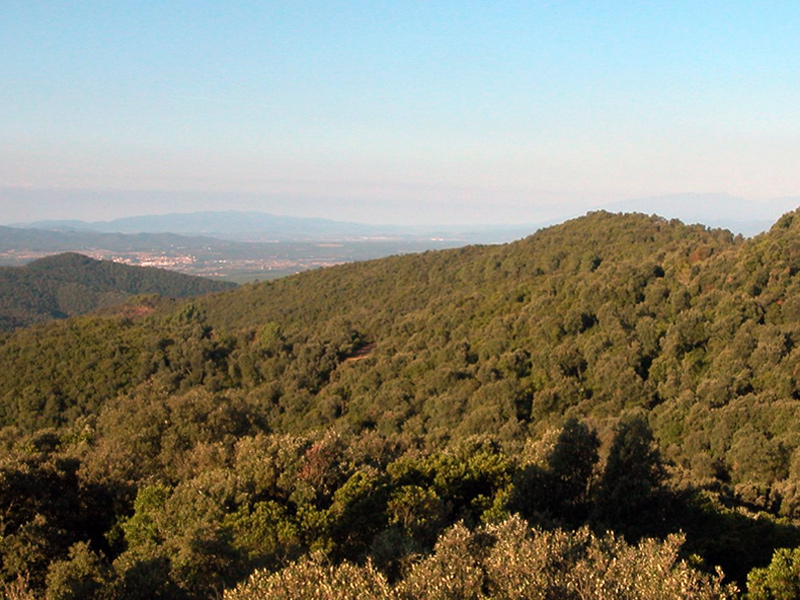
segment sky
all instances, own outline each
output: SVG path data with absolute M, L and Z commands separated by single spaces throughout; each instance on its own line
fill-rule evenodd
M 725 194 L 758 202 L 800 194 L 800 5 L 795 1 L 492 1 L 195 1 L 2 0 L 0 16 L 0 223 L 49 218 L 107 219 L 137 214 L 235 209 L 378 223 L 439 224 L 536 222 L 566 210 L 584 210 L 627 199 L 675 194 Z

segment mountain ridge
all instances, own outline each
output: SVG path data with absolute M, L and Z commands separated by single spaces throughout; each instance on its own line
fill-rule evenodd
M 92 222 L 72 220 L 36 221 L 9 225 L 20 229 L 39 229 L 59 231 L 135 234 L 139 233 L 160 234 L 166 233 L 197 236 L 203 235 L 236 241 L 334 241 L 382 238 L 413 239 L 435 235 L 462 237 L 470 239 L 498 239 L 509 232 L 531 232 L 530 226 L 448 226 L 444 225 L 430 226 L 372 225 L 362 223 L 321 218 L 297 217 L 257 211 L 221 210 L 144 215 Z
M 515 227 L 512 223 L 523 223 L 519 237 L 524 233 L 577 216 L 588 210 L 607 210 L 613 212 L 641 212 L 675 218 L 687 223 L 702 223 L 715 227 L 724 226 L 737 233 L 749 236 L 762 232 L 783 213 L 800 206 L 800 197 L 783 197 L 760 200 L 747 199 L 724 193 L 693 193 L 687 192 L 600 202 L 587 199 L 560 207 L 550 206 L 537 211 L 524 205 L 516 207 L 513 214 L 508 207 L 497 213 L 496 224 L 492 223 L 491 213 L 480 223 L 453 228 L 440 225 L 415 226 L 367 225 L 373 232 L 395 235 L 418 232 L 425 233 L 439 231 L 443 234 L 474 232 L 489 229 L 497 231 L 479 237 L 473 234 L 469 240 L 474 242 L 483 241 L 504 242 L 514 238 L 498 236 L 502 230 Z M 213 203 L 218 206 L 233 205 L 244 211 L 258 215 L 269 214 L 290 224 L 304 218 L 281 215 L 288 203 L 297 203 L 289 197 L 280 201 L 255 195 L 245 197 L 183 192 L 96 192 L 57 190 L 32 190 L 0 188 L 0 194 L 9 202 L 21 205 L 34 202 L 47 202 L 59 197 L 63 203 L 76 202 L 83 197 L 95 204 L 102 201 L 123 203 L 128 206 L 165 207 L 177 198 L 175 215 L 193 214 L 182 207 L 192 206 L 188 199 L 196 198 L 194 205 L 206 207 Z M 85 228 L 88 222 L 58 221 L 54 225 Z M 355 236 L 364 235 L 362 224 L 350 219 L 350 224 L 357 229 L 348 233 Z M 199 227 L 194 227 L 193 233 L 214 230 L 213 223 L 206 223 Z M 323 220 L 332 228 L 338 213 L 328 210 L 329 218 Z M 127 227 L 141 217 L 124 217 L 120 223 Z M 309 228 L 291 226 L 295 231 L 308 236 Z M 320 201 L 319 211 L 323 211 L 333 203 Z M 204 209 L 204 213 L 229 213 L 233 211 L 219 211 Z M 244 221 L 245 229 L 252 230 L 252 222 Z M 17 222 L 22 225 L 30 225 L 36 222 Z M 270 207 L 253 211 L 250 207 Z M 97 221 L 106 225 L 114 221 Z M 153 214 L 156 220 L 164 218 Z

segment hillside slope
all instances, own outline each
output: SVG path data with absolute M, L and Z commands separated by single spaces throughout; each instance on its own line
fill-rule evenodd
M 416 559 L 457 546 L 458 522 L 478 533 L 518 512 L 534 527 L 571 529 L 561 548 L 590 539 L 582 526 L 616 531 L 630 541 L 684 531 L 686 551 L 722 568 L 743 587 L 751 570 L 768 564 L 774 548 L 800 546 L 800 216 L 789 212 L 766 233 L 747 241 L 728 232 L 640 215 L 614 215 L 600 212 L 553 227 L 510 245 L 465 248 L 344 265 L 159 307 L 141 316 L 90 315 L 21 330 L 1 338 L 0 417 L 6 479 L 0 478 L 0 500 L 10 513 L 4 542 L 38 579 L 39 590 L 66 564 L 93 564 L 129 591 L 148 582 L 150 592 L 211 598 L 258 567 L 272 571 L 314 550 L 331 560 L 372 561 L 392 582 L 413 578 Z M 104 506 L 90 525 L 72 522 L 45 496 L 34 512 L 19 512 L 13 484 L 35 476 L 74 489 L 79 515 Z M 48 515 L 63 537 L 36 538 L 37 514 Z M 476 535 L 476 544 L 498 544 L 504 534 Z M 477 564 L 490 555 L 469 546 Z M 30 559 L 31 535 L 42 551 Z
M 40 259 L 21 267 L 0 267 L 0 329 L 9 330 L 39 322 L 83 314 L 99 308 L 116 304 L 133 295 L 154 294 L 178 298 L 201 295 L 212 292 L 232 289 L 235 285 L 152 268 L 133 267 L 108 261 L 99 261 L 76 253 L 65 253 Z

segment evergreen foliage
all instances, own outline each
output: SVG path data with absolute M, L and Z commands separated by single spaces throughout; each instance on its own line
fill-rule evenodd
M 788 600 L 800 597 L 800 547 L 793 550 L 785 549 L 777 549 L 768 567 L 755 569 L 748 575 L 748 600 Z
M 88 313 L 98 309 L 117 305 L 132 297 L 155 294 L 168 297 L 183 298 L 232 289 L 234 284 L 181 274 L 151 267 L 136 267 L 108 261 L 99 261 L 77 253 L 63 253 L 36 260 L 22 267 L 0 267 L 0 330 L 11 330 L 37 323 Z
M 768 232 L 751 240 L 655 217 L 593 213 L 509 245 L 467 248 L 346 265 L 185 301 L 144 299 L 147 310 L 97 313 L 6 333 L 0 339 L 0 573 L 8 596 L 151 598 L 270 597 L 314 597 L 489 597 L 681 597 L 680 588 L 705 598 L 737 595 L 714 574 L 716 565 L 755 598 L 791 584 L 791 550 L 800 545 L 800 218 L 787 214 Z

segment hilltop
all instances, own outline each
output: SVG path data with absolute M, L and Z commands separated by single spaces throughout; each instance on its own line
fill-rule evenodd
M 457 564 L 489 590 L 512 577 L 494 570 L 504 547 L 521 574 L 534 572 L 532 539 L 549 544 L 548 555 L 641 566 L 672 557 L 659 573 L 682 573 L 703 590 L 713 590 L 711 568 L 718 564 L 742 588 L 767 589 L 762 574 L 776 548 L 800 546 L 800 213 L 786 213 L 768 232 L 748 240 L 724 230 L 636 214 L 618 215 L 598 211 L 502 246 L 473 246 L 343 265 L 161 306 L 136 318 L 111 314 L 83 316 L 6 334 L 0 346 L 0 419 L 4 443 L 5 565 L 24 564 L 38 590 L 63 581 L 70 569 L 83 565 L 101 588 L 129 598 L 139 593 L 209 597 L 227 588 L 231 599 L 271 595 L 286 581 L 333 576 L 326 560 L 361 585 L 415 598 L 408 590 L 443 577 L 442 566 Z M 30 510 L 15 503 L 28 481 L 42 479 L 74 495 L 73 513 L 38 491 Z M 37 513 L 55 528 L 48 537 L 38 531 Z M 234 593 L 231 588 L 256 568 L 261 573 Z M 593 538 L 585 527 L 625 538 Z M 679 584 L 656 576 L 647 586 Z M 548 582 L 565 594 L 553 571 Z M 624 575 L 607 571 L 608 585 Z M 637 546 L 645 536 L 659 541 Z
M 43 258 L 21 267 L 0 267 L 0 329 L 9 330 L 40 322 L 88 313 L 94 310 L 118 304 L 134 295 L 153 294 L 175 298 L 196 296 L 234 288 L 236 284 L 185 275 L 161 269 L 129 266 L 109 261 L 99 261 L 77 253 L 64 253 Z

